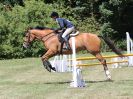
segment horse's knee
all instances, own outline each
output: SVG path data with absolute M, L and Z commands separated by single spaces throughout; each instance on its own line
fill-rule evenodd
M 57 54 L 57 50 L 50 50 L 48 51 L 41 57 L 42 61 L 48 60 L 48 59 Z

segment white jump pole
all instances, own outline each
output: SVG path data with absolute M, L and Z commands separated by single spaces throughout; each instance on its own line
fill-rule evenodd
M 126 37 L 127 41 L 127 54 L 130 54 L 130 37 L 128 32 L 126 32 L 126 35 L 127 39 Z
M 127 42 L 127 54 L 132 54 L 133 52 L 133 41 L 132 41 L 128 32 L 126 32 Z M 129 57 L 128 62 L 129 67 L 130 66 L 133 66 L 133 56 L 129 56 L 128 59 Z
M 76 58 L 76 51 L 75 44 L 76 46 L 75 41 L 75 37 L 72 37 L 72 61 L 73 69 L 72 73 L 73 79 L 71 83 L 70 84 L 71 87 L 85 87 L 85 82 L 84 82 L 82 77 L 81 70 L 80 68 L 75 65 L 77 65 Z

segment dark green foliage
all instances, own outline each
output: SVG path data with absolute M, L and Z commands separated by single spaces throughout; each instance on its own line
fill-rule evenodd
M 44 53 L 46 52 L 44 46 L 43 48 L 43 44 L 37 41 L 33 42 L 32 47 L 26 51 L 22 49 L 23 38 L 25 30 L 29 27 L 43 26 L 52 28 L 56 28 L 58 27 L 56 23 L 52 21 L 52 20 L 49 16 L 52 11 L 57 11 L 61 17 L 67 18 L 73 22 L 77 28 L 79 30 L 83 32 L 90 32 L 98 34 L 105 36 L 108 36 L 112 38 L 116 44 L 118 46 L 124 50 L 126 50 L 125 37 L 125 32 L 128 31 L 132 34 L 133 34 L 133 1 L 131 0 L 0 0 L 0 59 L 11 58 L 18 58 L 36 56 L 40 56 Z M 106 46 L 103 46 L 103 50 L 107 49 Z
M 24 6 L 24 0 L 0 0 L 0 2 L 4 4 L 4 5 L 13 6 L 18 5 L 16 4 L 23 6 Z
M 6 11 L 1 13 L 0 19 L 0 30 L 1 36 L 0 34 L 1 40 L 0 51 L 0 58 L 20 58 L 24 57 L 39 56 L 43 53 L 45 52 L 45 51 L 41 43 L 40 42 L 36 42 L 32 44 L 32 48 L 27 51 L 24 51 L 22 48 L 23 38 L 25 30 L 29 27 L 42 26 L 46 26 L 49 21 L 50 23 L 50 19 L 48 14 L 45 14 L 50 12 L 50 8 L 52 11 L 52 7 L 50 5 L 46 5 L 42 2 L 38 3 L 35 1 L 26 1 L 24 7 L 22 6 L 17 5 L 12 8 L 12 11 Z

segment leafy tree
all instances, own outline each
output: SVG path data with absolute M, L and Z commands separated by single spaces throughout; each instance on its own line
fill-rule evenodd
M 24 6 L 24 0 L 0 0 L 0 2 L 4 4 L 5 5 L 9 5 L 13 6 L 17 4 L 23 6 Z
M 44 54 L 45 50 L 43 47 L 42 43 L 41 43 L 37 41 L 32 44 L 32 48 L 27 51 L 22 50 L 23 36 L 24 33 L 27 28 L 30 27 L 42 26 L 55 28 L 59 26 L 57 25 L 55 21 L 54 23 L 49 16 L 52 11 L 57 11 L 61 17 L 67 18 L 73 22 L 77 28 L 78 29 L 82 32 L 90 32 L 102 35 L 111 37 L 111 39 L 113 39 L 117 46 L 121 47 L 124 51 L 126 48 L 126 46 L 124 42 L 125 40 L 125 32 L 128 31 L 133 38 L 133 27 L 132 29 L 133 23 L 133 1 L 131 0 L 0 0 L 0 12 L 1 10 L 0 17 L 0 59 L 5 58 L 18 58 L 36 56 L 40 56 L 43 52 Z M 103 50 L 109 50 L 105 47 L 103 47 Z

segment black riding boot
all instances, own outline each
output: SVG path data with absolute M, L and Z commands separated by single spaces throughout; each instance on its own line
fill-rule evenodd
M 71 48 L 68 40 L 65 36 L 64 41 L 66 45 L 66 49 L 70 50 Z

